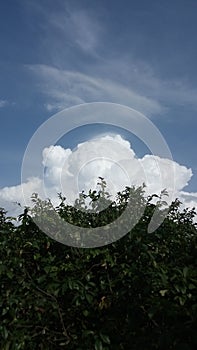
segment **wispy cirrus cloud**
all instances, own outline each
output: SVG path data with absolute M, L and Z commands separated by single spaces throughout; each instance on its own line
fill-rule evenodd
M 111 102 L 123 104 L 129 106 L 149 115 L 161 113 L 163 110 L 163 106 L 155 100 L 142 95 L 127 87 L 110 79 L 98 78 L 85 74 L 74 71 L 70 71 L 59 69 L 45 65 L 31 65 L 27 67 L 40 79 L 42 89 L 41 92 L 48 96 L 49 102 L 46 103 L 46 107 L 50 110 L 55 109 L 62 109 L 76 104 L 99 101 L 106 102 Z
M 77 46 L 84 51 L 88 53 L 94 53 L 101 40 L 102 28 L 97 19 L 94 15 L 90 16 L 86 11 L 82 10 L 73 10 L 71 11 L 67 9 L 61 13 L 57 13 L 52 15 L 48 17 L 51 25 L 55 28 L 61 31 L 61 34 L 73 45 Z
M 106 62 L 105 70 L 101 69 L 99 65 L 95 66 L 95 71 L 94 75 L 80 72 L 67 70 L 47 65 L 30 65 L 26 67 L 33 72 L 39 82 L 40 92 L 46 96 L 47 100 L 45 104 L 46 108 L 50 111 L 60 110 L 78 104 L 98 101 L 120 103 L 133 108 L 145 114 L 150 117 L 161 115 L 171 107 L 181 107 L 186 106 L 195 110 L 197 109 L 197 90 L 189 86 L 184 81 L 168 80 L 159 79 L 151 68 L 141 65 L 141 69 L 135 64 L 125 64 L 122 70 L 121 61 L 115 63 L 111 62 L 111 67 Z
M 45 103 L 48 110 L 59 109 L 69 106 L 85 102 L 103 100 L 103 96 L 109 101 L 125 104 L 145 113 L 152 115 L 158 115 L 172 107 L 177 107 L 187 106 L 187 108 L 197 109 L 197 89 L 190 84 L 183 77 L 177 78 L 168 78 L 163 75 L 161 71 L 156 73 L 155 69 L 145 58 L 141 59 L 135 58 L 130 47 L 126 47 L 127 51 L 112 47 L 107 43 L 111 34 L 109 25 L 104 21 L 101 22 L 101 11 L 98 13 L 92 9 L 82 9 L 79 5 L 76 7 L 68 3 L 61 2 L 61 8 L 52 12 L 45 6 L 39 4 L 33 5 L 37 7 L 42 15 L 44 32 L 42 40 L 48 53 L 50 63 L 30 67 L 40 78 L 41 85 L 46 87 L 46 92 L 51 99 Z M 85 61 L 83 54 L 87 54 Z M 72 69 L 75 65 L 78 69 Z M 111 50 L 107 50 L 109 45 Z
M 123 54 L 119 55 L 118 59 L 106 61 L 101 67 L 97 66 L 97 71 L 101 74 L 107 74 L 108 76 L 113 77 L 115 81 L 117 80 L 137 93 L 157 101 L 159 104 L 167 109 L 171 106 L 186 106 L 197 110 L 197 91 L 196 87 L 191 85 L 187 80 L 181 77 L 179 78 L 164 78 L 161 73 L 155 71 L 151 65 L 144 60 L 137 60 L 132 57 L 127 55 L 126 58 Z M 104 71 L 102 68 L 104 65 Z
M 40 26 L 42 30 L 42 42 L 49 51 L 53 51 L 60 44 L 62 49 L 61 52 L 76 49 L 80 50 L 89 55 L 95 56 L 98 46 L 102 43 L 102 39 L 104 32 L 104 27 L 98 19 L 97 13 L 92 9 L 87 10 L 80 6 L 77 7 L 73 4 L 68 2 L 60 1 L 59 6 L 55 6 L 52 12 L 46 4 L 30 0 L 26 5 L 26 10 L 30 13 L 36 13 L 40 18 L 42 20 Z

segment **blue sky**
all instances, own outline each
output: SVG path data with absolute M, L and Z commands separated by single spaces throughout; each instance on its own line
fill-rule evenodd
M 0 40 L 1 44 L 0 63 L 0 118 L 1 122 L 0 133 L 0 187 L 19 185 L 20 181 L 22 158 L 29 140 L 40 125 L 56 112 L 67 107 L 86 102 L 102 101 L 120 103 L 135 108 L 151 119 L 161 132 L 169 146 L 175 161 L 180 164 L 192 169 L 193 174 L 186 191 L 196 192 L 197 174 L 196 144 L 197 114 L 197 76 L 196 72 L 197 52 L 197 2 L 193 0 L 156 1 L 150 0 L 139 1 L 94 0 L 90 1 L 36 0 L 8 0 L 0 2 Z M 95 128 L 81 129 L 66 139 L 64 146 L 74 147 L 79 142 L 95 132 Z M 142 152 L 143 146 L 136 142 L 136 154 Z M 98 129 L 98 133 L 103 132 L 103 128 Z

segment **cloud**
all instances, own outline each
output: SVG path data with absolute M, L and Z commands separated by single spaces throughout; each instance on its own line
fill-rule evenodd
M 160 104 L 164 111 L 169 109 L 169 107 L 177 106 L 181 107 L 185 105 L 196 110 L 197 108 L 197 89 L 190 84 L 186 79 L 180 78 L 175 79 L 163 77 L 161 71 L 156 73 L 153 66 L 144 60 L 137 60 L 132 57 L 132 55 L 126 56 L 121 52 L 117 59 L 107 60 L 99 67 L 97 64 L 97 74 L 103 75 L 104 74 L 114 79 L 115 83 L 117 81 L 124 83 L 124 86 L 129 88 L 139 94 L 158 102 Z
M 0 98 L 0 108 L 6 107 L 8 105 L 8 101 L 6 100 L 1 100 Z
M 146 94 L 148 90 L 150 96 L 158 101 L 163 105 L 169 106 L 170 105 L 178 106 L 182 107 L 182 106 L 186 105 L 195 109 L 197 109 L 197 98 L 196 100 L 197 93 L 197 89 L 192 87 L 188 82 L 183 79 L 162 79 L 156 76 L 153 69 L 151 67 L 144 64 L 144 68 L 141 72 L 137 69 L 135 74 L 136 76 L 136 83 L 139 87 L 141 92 Z
M 42 183 L 41 179 L 40 179 L 36 177 L 32 177 L 27 180 L 27 182 L 16 186 L 5 187 L 1 189 L 0 190 L 0 207 L 1 207 L 5 208 L 8 212 L 8 214 L 15 217 L 20 214 L 22 210 L 21 207 L 26 206 L 24 205 L 30 206 L 32 205 L 31 198 L 32 194 L 35 193 L 39 193 L 39 195 L 43 198 L 43 194 Z M 28 202 L 24 202 L 24 195 L 23 197 L 24 192 Z M 20 206 L 17 204 L 19 202 Z
M 102 41 L 102 36 L 104 32 L 103 23 L 102 24 L 98 21 L 98 17 L 94 10 L 88 10 L 72 4 L 62 2 L 60 6 L 53 7 L 53 11 L 50 11 L 48 6 L 35 2 L 31 2 L 26 5 L 28 12 L 34 12 L 40 16 L 42 20 L 42 25 L 41 25 L 43 37 L 46 45 L 47 42 L 52 49 L 61 41 L 62 49 L 68 48 L 71 49 L 76 49 L 86 54 L 95 56 L 96 54 L 97 48 Z
M 88 13 L 83 10 L 75 10 L 69 11 L 68 9 L 61 14 L 55 14 L 49 17 L 50 23 L 55 27 L 61 30 L 62 33 L 73 43 L 77 46 L 84 51 L 89 53 L 94 52 L 100 40 L 100 36 L 102 31 L 101 27 L 96 18 L 92 13 L 91 18 Z
M 156 77 L 153 70 L 148 66 L 142 63 L 138 65 L 131 62 L 122 63 L 120 58 L 120 62 L 105 62 L 103 69 L 97 62 L 94 71 L 94 75 L 73 71 L 66 70 L 47 65 L 28 65 L 27 68 L 32 71 L 39 83 L 40 92 L 45 96 L 46 100 L 45 106 L 50 112 L 60 110 L 75 105 L 83 103 L 100 101 L 105 102 L 112 102 L 126 105 L 139 111 L 150 117 L 161 115 L 169 111 L 169 108 L 187 106 L 196 110 L 197 108 L 197 90 L 189 86 L 186 82 L 179 80 L 166 80 Z
M 74 71 L 61 70 L 47 65 L 29 65 L 28 68 L 35 73 L 41 82 L 42 90 L 41 92 L 46 95 L 50 101 L 46 106 L 48 110 L 57 109 L 59 110 L 77 104 L 89 102 L 112 102 L 127 105 L 141 112 L 149 115 L 162 113 L 163 109 L 162 106 L 155 100 L 144 96 L 138 93 L 137 93 L 121 84 L 115 82 L 109 79 L 97 78 Z
M 58 110 L 73 105 L 94 100 L 102 100 L 125 104 L 151 116 L 160 114 L 173 106 L 186 107 L 197 109 L 197 90 L 185 78 L 167 79 L 161 70 L 156 72 L 155 68 L 145 59 L 136 59 L 132 50 L 132 46 L 116 46 L 110 45 L 111 31 L 111 26 L 107 23 L 106 10 L 101 8 L 97 11 L 89 7 L 81 9 L 80 4 L 74 5 L 62 2 L 60 7 L 56 7 L 51 10 L 42 4 L 32 2 L 31 7 L 36 7 L 41 15 L 42 30 L 40 44 L 44 55 L 41 62 L 48 62 L 50 65 L 30 66 L 39 78 L 41 85 L 48 95 L 49 100 L 44 104 L 49 111 Z M 74 71 L 70 71 L 70 67 L 77 67 Z M 78 84 L 83 86 L 82 90 L 78 88 Z M 54 69 L 53 65 L 59 68 Z M 47 70 L 49 75 L 45 75 Z
M 180 191 L 179 194 L 179 198 L 182 203 L 181 207 L 182 209 L 191 208 L 195 208 L 196 211 L 197 209 L 196 210 L 197 206 L 197 193 L 182 191 Z
M 114 196 L 118 191 L 122 190 L 127 186 L 146 184 L 146 196 L 155 193 L 159 194 L 165 188 L 173 194 L 173 198 L 180 197 L 183 203 L 183 207 L 197 207 L 197 193 L 192 193 L 184 192 L 184 188 L 188 183 L 192 176 L 192 171 L 186 167 L 168 159 L 164 159 L 151 155 L 145 155 L 141 158 L 137 158 L 134 151 L 131 147 L 130 143 L 119 135 L 104 135 L 90 140 L 80 144 L 74 150 L 66 149 L 60 146 L 52 146 L 48 147 L 43 150 L 43 158 L 44 176 L 42 180 L 35 176 L 27 180 L 24 184 L 16 186 L 2 188 L 0 191 L 0 205 L 5 207 L 13 212 L 13 202 L 16 201 L 30 206 L 31 202 L 30 198 L 33 192 L 38 193 L 41 198 L 50 198 L 55 206 L 60 202 L 56 194 L 60 192 L 66 196 L 68 203 L 72 204 L 82 190 L 86 192 L 97 187 L 98 177 L 101 176 L 105 178 L 108 191 Z M 172 185 L 171 177 L 169 171 L 172 164 L 174 168 L 175 184 L 175 189 Z M 23 194 L 27 200 L 25 204 Z

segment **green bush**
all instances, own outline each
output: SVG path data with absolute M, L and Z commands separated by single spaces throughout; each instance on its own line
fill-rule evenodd
M 32 350 L 43 349 L 94 350 L 163 349 L 192 350 L 197 349 L 197 235 L 196 226 L 193 222 L 194 210 L 187 210 L 180 212 L 180 204 L 178 200 L 172 203 L 168 215 L 160 227 L 154 233 L 147 233 L 147 227 L 156 206 L 147 199 L 147 205 L 143 216 L 135 227 L 128 234 L 118 241 L 102 248 L 86 249 L 65 246 L 53 240 L 40 231 L 33 221 L 27 209 L 19 218 L 19 226 L 14 226 L 2 208 L 0 212 L 0 269 L 1 283 L 0 306 L 0 350 Z M 87 195 L 81 195 L 74 208 L 65 204 L 65 199 L 60 196 L 61 204 L 55 209 L 63 219 L 85 227 L 91 222 L 92 226 L 102 226 L 118 217 L 128 203 L 128 198 L 134 189 L 127 189 L 118 195 L 117 200 L 113 202 L 107 197 L 103 187 L 103 192 L 91 192 Z M 101 196 L 109 202 L 109 207 L 101 212 L 85 213 L 79 210 L 85 203 L 87 196 L 96 205 L 95 199 Z M 41 204 L 34 195 L 35 206 Z M 144 200 L 142 188 L 140 197 Z

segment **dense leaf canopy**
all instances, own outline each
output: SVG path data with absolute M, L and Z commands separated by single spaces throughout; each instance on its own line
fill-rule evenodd
M 0 306 L 0 349 L 5 350 L 32 350 L 43 349 L 94 350 L 163 349 L 192 350 L 197 349 L 197 232 L 193 219 L 195 210 L 180 211 L 180 204 L 178 200 L 172 203 L 169 212 L 161 226 L 154 233 L 147 233 L 147 227 L 155 208 L 149 197 L 144 214 L 136 226 L 121 239 L 109 245 L 99 248 L 86 249 L 67 246 L 57 242 L 46 235 L 38 228 L 27 209 L 18 219 L 20 224 L 14 226 L 12 218 L 7 217 L 4 209 L 0 209 L 0 269 L 1 283 Z M 84 226 L 104 226 L 107 222 L 112 221 L 123 211 L 134 189 L 128 189 L 118 194 L 117 201 L 111 201 L 104 188 L 99 192 L 90 191 L 88 195 L 82 194 L 73 207 L 66 204 L 65 199 L 60 194 L 61 204 L 55 209 L 62 218 L 74 224 Z M 84 207 L 87 197 L 95 207 L 97 198 L 109 201 L 109 207 L 102 211 L 86 212 L 79 210 Z M 34 196 L 35 203 L 34 216 L 41 202 Z

